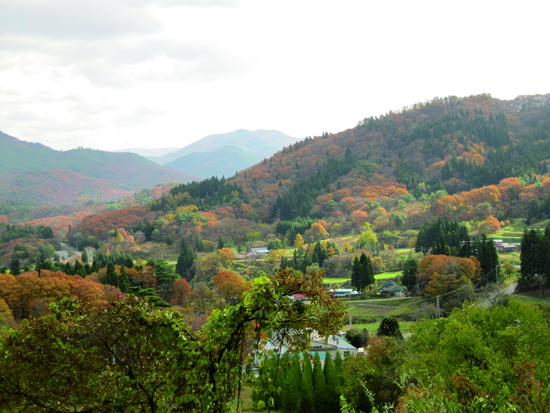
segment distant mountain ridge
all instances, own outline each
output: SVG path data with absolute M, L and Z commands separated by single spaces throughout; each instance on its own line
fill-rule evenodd
M 159 164 L 178 171 L 195 175 L 205 178 L 213 176 L 232 176 L 238 171 L 248 168 L 279 151 L 284 148 L 300 140 L 275 130 L 260 130 L 252 131 L 240 129 L 232 132 L 210 135 L 183 148 L 160 157 L 148 157 L 148 159 Z
M 208 178 L 213 176 L 222 177 L 228 177 L 232 176 L 237 172 L 257 163 L 264 159 L 262 156 L 248 152 L 234 146 L 227 145 L 215 150 L 207 152 L 196 152 L 185 155 L 165 165 L 167 167 L 185 173 L 192 173 L 203 178 Z
M 168 147 L 164 148 L 156 148 L 152 149 L 142 148 L 130 148 L 111 151 L 116 153 L 127 152 L 134 153 L 140 156 L 147 158 L 147 159 L 152 158 L 159 158 L 168 154 L 169 153 L 179 150 L 179 147 Z
M 57 151 L 42 144 L 23 141 L 0 132 L 0 201 L 13 200 L 33 203 L 37 205 L 68 205 L 90 200 L 113 200 L 128 196 L 137 191 L 164 182 L 187 182 L 201 179 L 197 176 L 193 176 L 162 167 L 144 158 L 132 153 L 117 153 L 87 149 L 77 149 L 66 151 Z
M 211 152 L 226 146 L 233 146 L 258 156 L 262 159 L 268 157 L 281 150 L 283 146 L 287 146 L 292 143 L 295 143 L 298 139 L 275 130 L 261 130 L 251 131 L 243 129 L 231 132 L 210 135 L 184 147 L 177 151 L 167 154 L 159 159 L 158 163 L 162 165 L 166 165 L 178 158 L 196 152 Z

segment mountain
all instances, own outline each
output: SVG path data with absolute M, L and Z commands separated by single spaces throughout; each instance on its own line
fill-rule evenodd
M 159 158 L 167 154 L 178 150 L 180 148 L 174 147 L 168 147 L 166 148 L 156 148 L 152 149 L 140 148 L 131 148 L 112 151 L 118 153 L 123 152 L 127 152 L 134 153 L 143 157 L 148 158 Z
M 78 149 L 66 151 L 56 151 L 42 144 L 26 142 L 0 132 L 0 173 L 0 201 L 15 200 L 22 202 L 30 202 L 37 205 L 65 205 L 78 203 L 87 200 L 95 200 L 102 201 L 120 199 L 140 190 L 164 182 L 187 182 L 201 178 L 161 167 L 150 161 L 135 154 L 127 153 L 116 153 L 86 149 Z
M 233 146 L 255 155 L 263 159 L 268 157 L 282 148 L 299 140 L 275 130 L 270 131 L 264 130 L 250 131 L 242 129 L 233 132 L 210 135 L 179 150 L 168 154 L 158 159 L 158 163 L 165 165 L 183 156 L 198 152 L 211 152 L 227 146 Z M 230 167 L 235 171 L 237 168 Z
M 233 176 L 236 172 L 247 168 L 259 162 L 263 159 L 260 155 L 248 152 L 235 146 L 228 145 L 212 151 L 206 152 L 196 152 L 185 155 L 165 165 L 167 167 L 183 173 L 193 174 L 202 178 L 207 178 L 213 176 L 221 177 L 224 176 L 228 177 Z

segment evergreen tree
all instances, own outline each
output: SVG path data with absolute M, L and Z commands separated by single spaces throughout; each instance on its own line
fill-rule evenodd
M 314 398 L 314 402 L 315 412 L 323 412 L 326 410 L 327 398 L 327 388 L 325 378 L 321 364 L 319 352 L 315 352 L 315 362 L 313 366 L 313 378 Z
M 447 244 L 445 237 L 442 230 L 440 230 L 437 242 L 434 245 L 432 250 L 432 254 L 435 255 L 447 255 L 447 256 L 451 255 L 451 253 L 450 249 Z
M 180 254 L 179 254 L 176 266 L 176 273 L 181 277 L 190 282 L 193 277 L 191 273 L 191 269 L 196 258 L 195 252 L 190 249 L 185 239 L 186 238 L 182 238 L 180 249 Z
M 303 364 L 301 382 L 301 390 L 300 411 L 306 413 L 313 413 L 315 406 L 314 395 L 314 391 L 312 377 L 312 372 L 311 363 L 308 356 L 304 356 L 303 360 Z
M 72 267 L 69 261 L 66 262 L 64 270 L 65 274 L 70 275 L 74 275 Z
M 128 268 L 133 268 L 134 266 L 134 262 L 132 256 L 130 254 L 126 254 L 126 260 L 124 265 Z
M 76 260 L 73 269 L 73 274 L 77 275 L 82 268 L 83 270 L 83 267 L 79 260 Z
M 336 374 L 338 381 L 338 385 L 341 385 L 343 381 L 342 378 L 343 365 L 343 361 L 341 355 L 339 351 L 337 351 L 336 354 L 334 361 L 334 365 Z
M 300 359 L 298 356 L 294 356 L 290 368 L 287 373 L 284 382 L 284 388 L 282 394 L 282 398 L 281 402 L 283 410 L 287 412 L 300 412 L 301 388 L 301 374 Z
M 106 277 L 106 283 L 113 286 L 118 287 L 117 277 L 113 263 L 109 263 L 107 266 Z
M 356 255 L 352 261 L 351 284 L 357 291 L 361 292 L 360 288 L 361 282 L 360 284 L 361 272 L 361 267 L 359 259 Z
M 476 256 L 480 264 L 482 272 L 484 276 L 482 279 L 482 283 L 492 282 L 496 282 L 499 276 L 500 267 L 496 267 L 499 265 L 499 260 L 497 251 L 495 246 L 493 240 L 488 240 L 486 235 L 484 234 L 480 242 L 476 248 L 477 255 Z
M 16 276 L 20 274 L 21 272 L 20 263 L 19 259 L 15 258 L 11 263 L 10 269 L 10 273 L 14 276 Z
M 89 259 L 88 254 L 85 248 L 82 252 L 82 257 L 81 255 L 82 263 L 84 264 L 88 264 Z
M 472 250 L 471 241 L 471 240 L 468 234 L 463 242 L 463 243 L 458 252 L 458 257 L 468 258 L 474 255 Z
M 217 250 L 220 250 L 226 247 L 226 244 L 224 240 L 223 239 L 222 235 L 220 233 L 217 246 Z
M 360 267 L 360 274 L 359 278 L 358 285 L 360 289 L 359 291 L 363 291 L 375 282 L 374 276 L 374 272 L 373 268 L 372 263 L 369 257 L 363 252 L 360 257 L 359 261 Z
M 195 248 L 197 252 L 203 252 L 205 249 L 205 245 L 203 240 L 199 237 L 198 236 L 195 244 Z
M 531 201 L 529 208 L 527 218 L 527 222 L 526 220 L 527 225 L 531 225 L 532 223 L 540 221 L 542 218 L 541 208 L 540 203 L 537 197 Z
M 92 265 L 90 269 L 90 273 L 97 273 L 98 271 L 98 269 L 96 265 L 96 261 L 94 260 L 92 263 Z
M 401 279 L 402 284 L 406 287 L 408 292 L 413 294 L 416 289 L 417 283 L 417 278 L 418 270 L 417 272 L 418 262 L 413 258 L 406 260 L 403 267 L 403 275 Z
M 127 293 L 130 286 L 130 284 L 128 276 L 126 270 L 124 266 L 122 266 L 120 272 L 118 280 L 119 280 L 119 288 L 122 293 Z
M 326 387 L 326 411 L 330 413 L 340 413 L 339 404 L 339 397 L 337 389 L 340 384 L 340 380 L 337 374 L 336 368 L 328 351 L 325 354 L 325 359 L 324 372 Z
M 274 407 L 277 411 L 282 409 L 282 391 L 284 388 L 285 377 L 286 367 L 289 362 L 288 356 L 288 352 L 280 358 L 279 365 L 276 371 L 275 384 L 275 390 L 273 395 L 274 401 Z M 278 391 L 279 387 L 281 390 L 281 392 Z

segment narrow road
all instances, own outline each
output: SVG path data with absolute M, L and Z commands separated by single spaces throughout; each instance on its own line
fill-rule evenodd
M 517 283 L 514 283 L 499 292 L 491 294 L 491 296 L 486 300 L 479 304 L 477 305 L 479 306 L 488 307 L 492 306 L 497 295 L 501 294 L 505 294 L 510 295 L 514 292 L 517 285 Z

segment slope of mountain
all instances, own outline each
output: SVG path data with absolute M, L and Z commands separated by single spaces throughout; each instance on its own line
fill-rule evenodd
M 170 153 L 178 150 L 180 148 L 174 147 L 169 147 L 165 148 L 156 148 L 152 149 L 140 148 L 133 148 L 111 151 L 116 153 L 127 152 L 134 153 L 140 156 L 147 158 L 147 159 L 152 158 L 159 158 L 166 155 Z
M 0 181 L 0 201 L 10 200 L 29 201 L 37 205 L 59 205 L 79 203 L 83 200 L 112 200 L 127 196 L 134 192 L 164 182 L 188 182 L 199 178 L 162 167 L 135 154 L 127 153 L 115 153 L 86 149 L 78 149 L 67 151 L 57 151 L 41 144 L 22 141 L 0 132 L 0 170 L 2 174 Z
M 270 131 L 264 130 L 250 131 L 241 129 L 233 132 L 210 135 L 179 150 L 168 154 L 162 157 L 158 160 L 161 165 L 165 165 L 183 156 L 198 152 L 209 152 L 217 150 L 225 146 L 233 146 L 258 156 L 262 159 L 270 156 L 281 149 L 281 148 L 297 141 L 297 139 L 274 130 Z M 234 172 L 237 168 L 232 168 Z
M 238 171 L 245 169 L 261 161 L 263 158 L 259 155 L 251 153 L 234 146 L 225 146 L 209 152 L 197 152 L 185 155 L 165 165 L 167 167 L 181 172 L 198 176 L 202 178 L 207 178 L 213 176 L 221 177 L 223 176 L 227 177 L 232 176 Z

